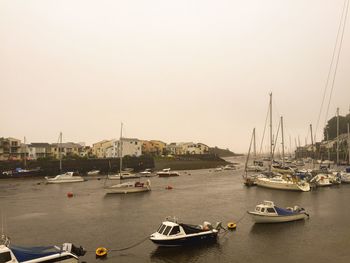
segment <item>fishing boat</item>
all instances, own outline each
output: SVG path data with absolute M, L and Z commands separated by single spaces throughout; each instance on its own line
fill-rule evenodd
M 307 192 L 305 191 L 310 191 L 310 184 L 305 181 L 301 180 L 294 179 L 284 178 L 280 175 L 280 176 L 271 177 L 271 178 L 264 177 L 260 177 L 256 178 L 256 185 L 262 187 L 274 189 L 285 190 L 300 191 Z
M 16 246 L 10 244 L 10 239 L 3 235 L 0 238 L 0 263 L 28 263 L 51 262 L 79 263 L 79 257 L 84 255 L 86 252 L 81 246 L 77 247 L 70 243 L 64 243 L 61 247 L 57 246 L 24 247 Z
M 46 183 L 56 183 L 54 184 L 61 183 L 67 183 L 82 182 L 86 180 L 84 178 L 80 176 L 74 175 L 74 172 L 67 172 L 63 174 L 61 174 L 51 178 L 49 177 L 45 177 L 46 181 Z
M 179 176 L 179 173 L 176 171 L 171 171 L 171 169 L 170 168 L 166 168 L 161 171 L 157 172 L 157 175 L 160 177 L 166 177 Z
M 216 241 L 219 232 L 222 227 L 220 222 L 216 223 L 216 225 L 214 228 L 209 222 L 205 222 L 201 225 L 195 225 L 176 222 L 178 221 L 175 219 L 167 218 L 160 226 L 157 231 L 150 236 L 150 240 L 154 243 L 160 246 L 182 246 L 200 243 L 205 242 Z
M 151 191 L 151 183 L 148 179 L 146 182 L 147 183 L 137 182 L 127 182 L 110 186 L 107 186 L 105 187 L 107 194 L 122 194 L 135 193 L 146 192 Z
M 256 206 L 254 211 L 248 211 L 248 213 L 251 217 L 255 223 L 277 223 L 295 221 L 304 219 L 309 216 L 304 209 L 298 206 L 283 208 L 278 207 L 274 205 L 274 202 L 270 201 L 264 201 L 264 202 Z

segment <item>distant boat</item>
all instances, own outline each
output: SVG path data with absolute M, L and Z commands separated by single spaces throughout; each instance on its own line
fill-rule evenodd
M 138 174 L 142 175 L 140 176 L 146 177 L 150 177 L 154 174 L 153 173 L 151 169 L 146 169 Z
M 161 225 L 157 231 L 150 236 L 150 240 L 154 243 L 160 246 L 169 246 L 167 247 L 176 246 L 182 246 L 200 243 L 207 242 L 216 242 L 218 234 L 221 227 L 221 223 L 219 221 L 214 228 L 209 222 L 204 222 L 203 225 L 194 225 L 182 223 L 178 223 L 176 220 L 172 220 L 167 218 Z
M 110 186 L 106 186 L 105 188 L 107 192 L 107 194 L 120 194 L 137 193 L 151 191 L 151 184 L 149 180 L 147 180 L 146 183 L 136 182 L 127 182 L 115 185 Z
M 248 211 L 248 213 L 251 217 L 255 223 L 277 223 L 295 221 L 304 219 L 309 216 L 304 209 L 297 206 L 291 207 L 286 208 L 286 209 L 275 206 L 272 201 L 265 201 L 261 204 L 257 205 L 254 211 Z
M 82 182 L 86 180 L 83 177 L 79 176 L 75 176 L 73 172 L 66 172 L 66 173 L 58 175 L 54 177 L 45 177 L 47 183 L 56 183 L 54 184 L 61 183 L 67 183 Z
M 0 238 L 0 262 L 5 262 L 17 263 L 21 262 L 25 263 L 54 262 L 60 262 L 79 263 L 79 256 L 84 256 L 86 252 L 82 247 L 77 247 L 70 243 L 64 243 L 61 247 L 57 246 L 51 246 L 29 247 L 23 247 L 11 245 L 8 237 L 2 235 Z
M 88 172 L 87 171 L 87 175 L 98 175 L 100 172 L 100 170 L 92 170 Z
M 161 171 L 157 172 L 157 175 L 160 177 L 166 177 L 179 176 L 179 173 L 176 171 L 171 171 L 171 169 L 170 168 L 166 168 Z
M 328 175 L 329 174 L 325 174 L 321 173 L 313 177 L 310 181 L 310 183 L 315 183 L 317 187 L 318 186 L 320 187 L 325 186 L 331 186 L 332 184 L 332 183 Z

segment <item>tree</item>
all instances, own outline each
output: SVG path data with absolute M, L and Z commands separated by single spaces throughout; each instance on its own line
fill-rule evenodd
M 324 129 L 324 140 L 327 140 L 327 132 L 328 134 L 328 140 L 331 140 L 336 138 L 337 136 L 337 117 L 335 116 L 328 120 L 326 127 Z M 339 116 L 339 134 L 347 133 L 347 126 L 349 122 L 350 124 L 350 114 L 346 115 L 348 116 Z

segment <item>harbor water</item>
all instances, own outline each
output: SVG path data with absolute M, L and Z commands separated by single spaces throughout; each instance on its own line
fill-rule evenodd
M 219 234 L 218 243 L 179 248 L 159 248 L 148 240 L 133 248 L 122 251 L 110 251 L 105 262 L 224 262 L 337 262 L 350 262 L 350 185 L 342 185 L 316 189 L 309 192 L 292 192 L 254 187 L 248 188 L 242 184 L 243 165 L 240 169 L 216 172 L 212 169 L 189 171 L 182 171 L 180 177 L 163 178 L 151 177 L 152 192 L 126 195 L 106 195 L 103 189 L 104 184 L 118 183 L 99 179 L 91 179 L 82 183 L 50 185 L 43 184 L 43 179 L 8 179 L 0 180 L 0 205 L 3 218 L 4 231 L 10 237 L 13 244 L 25 246 L 51 245 L 69 242 L 84 246 L 89 252 L 79 261 L 84 262 L 97 262 L 94 251 L 98 246 L 117 250 L 138 243 L 157 230 L 161 222 L 168 216 L 175 216 L 180 222 L 200 224 L 207 220 L 213 224 L 220 220 L 225 227 L 228 222 L 237 222 L 237 229 Z M 310 215 L 309 219 L 287 223 L 254 225 L 246 211 L 254 209 L 256 204 L 264 200 L 270 200 L 283 207 L 298 205 L 304 208 Z M 73 197 L 67 198 L 67 192 L 73 193 Z M 173 186 L 172 190 L 167 190 L 166 186 Z

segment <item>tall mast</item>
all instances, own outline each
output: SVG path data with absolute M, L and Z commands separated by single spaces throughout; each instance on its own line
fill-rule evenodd
M 121 177 L 122 167 L 122 135 L 123 123 L 121 123 L 120 137 L 119 144 L 119 153 L 120 167 L 119 166 L 120 175 Z
M 290 159 L 292 156 L 292 146 L 291 139 L 291 135 L 289 135 L 289 151 Z
M 244 168 L 245 172 L 245 176 L 247 176 L 247 168 L 250 155 L 251 148 L 252 144 L 253 136 L 254 138 L 255 129 L 254 127 L 252 136 L 251 138 L 248 152 L 245 164 L 245 170 Z
M 311 137 L 312 151 L 312 159 L 313 169 L 314 167 L 314 157 L 315 159 L 314 150 L 314 144 L 313 137 L 312 128 L 312 124 L 310 124 L 310 129 Z
M 330 151 L 329 146 L 327 147 L 328 151 L 328 160 L 330 160 Z M 329 141 L 328 129 L 326 131 L 327 139 L 327 143 L 328 145 Z
M 272 91 L 270 94 L 270 101 L 269 105 L 270 111 L 270 155 L 271 161 L 270 170 L 271 172 L 271 168 L 273 160 L 272 161 L 273 155 L 273 143 L 272 126 Z
M 337 157 L 336 162 L 338 166 L 339 164 L 339 108 L 337 108 L 337 146 L 336 151 L 337 151 L 336 155 L 337 153 Z
M 27 159 L 26 152 L 27 154 L 26 147 L 26 137 L 24 137 L 24 168 L 26 168 L 26 157 Z
M 58 149 L 59 153 L 60 167 L 59 167 L 60 169 L 60 173 L 62 170 L 62 155 L 61 151 L 62 145 L 62 132 L 60 132 L 60 140 Z
M 254 160 L 256 160 L 256 156 L 257 158 L 256 153 L 256 142 L 255 131 L 255 127 L 253 130 L 253 134 L 254 146 L 253 144 L 254 148 Z
M 282 165 L 284 165 L 284 137 L 283 122 L 283 116 L 281 116 L 281 128 L 282 144 Z

